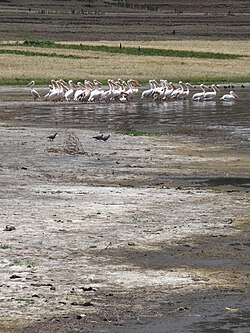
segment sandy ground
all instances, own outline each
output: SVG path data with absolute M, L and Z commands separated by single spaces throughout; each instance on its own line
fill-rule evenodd
M 225 328 L 229 332 L 247 332 L 249 325 L 249 198 L 248 188 L 249 142 L 211 136 L 209 140 L 202 141 L 198 136 L 131 136 L 115 133 L 105 142 L 93 139 L 94 132 L 80 129 L 56 129 L 58 133 L 54 141 L 50 141 L 47 136 L 54 133 L 55 129 L 32 126 L 19 126 L 7 122 L 1 123 L 0 204 L 0 275 L 1 305 L 0 332 L 212 332 L 219 328 Z

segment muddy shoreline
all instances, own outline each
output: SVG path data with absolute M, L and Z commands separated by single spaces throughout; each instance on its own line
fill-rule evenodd
M 90 130 L 28 125 L 5 118 L 1 123 L 1 163 L 0 167 L 1 199 L 1 324 L 1 333 L 20 332 L 163 332 L 167 331 L 194 332 L 212 332 L 219 328 L 227 328 L 229 332 L 247 332 L 249 325 L 249 175 L 248 141 L 240 138 L 230 138 L 223 132 L 208 136 L 204 140 L 199 136 L 185 134 L 154 136 L 130 136 L 115 132 L 106 133 L 112 136 L 105 142 L 93 139 L 96 132 Z M 75 154 L 67 150 L 72 140 L 78 150 Z M 47 137 L 55 132 L 59 132 L 54 141 L 50 141 Z

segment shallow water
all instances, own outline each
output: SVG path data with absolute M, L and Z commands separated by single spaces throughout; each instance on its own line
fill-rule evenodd
M 0 112 L 9 113 L 10 117 L 12 112 L 19 111 L 19 114 L 14 116 L 14 119 L 23 123 L 28 122 L 58 126 L 70 126 L 91 129 L 100 131 L 123 130 L 137 130 L 155 133 L 165 134 L 172 130 L 183 131 L 187 130 L 194 131 L 198 129 L 201 130 L 217 129 L 228 130 L 235 134 L 249 138 L 250 136 L 250 119 L 249 114 L 250 92 L 250 87 L 243 87 L 239 86 L 233 90 L 238 94 L 239 98 L 231 102 L 223 102 L 218 98 L 224 94 L 228 93 L 230 89 L 222 88 L 216 100 L 203 102 L 192 101 L 191 98 L 184 101 L 156 102 L 149 100 L 140 100 L 140 91 L 134 101 L 129 103 L 123 103 L 119 102 L 105 104 L 66 102 L 60 102 L 56 103 L 41 101 L 33 101 L 28 88 L 16 87 L 0 87 Z M 40 92 L 46 93 L 45 89 L 40 87 Z M 190 96 L 198 90 L 192 90 Z

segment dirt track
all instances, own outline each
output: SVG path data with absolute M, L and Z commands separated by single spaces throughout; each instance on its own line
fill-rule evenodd
M 1 208 L 1 332 L 46 332 L 164 332 L 167 326 L 169 331 L 194 332 L 197 325 L 204 328 L 197 331 L 204 332 L 206 327 L 222 327 L 221 320 L 226 325 L 235 320 L 236 332 L 246 332 L 249 304 L 249 237 L 249 200 L 247 187 L 233 185 L 233 179 L 247 179 L 247 142 L 241 142 L 241 149 L 237 152 L 232 141 L 218 137 L 210 138 L 210 143 L 202 144 L 198 138 L 185 136 L 135 137 L 113 133 L 107 143 L 95 140 L 92 131 L 63 129 L 57 128 L 58 135 L 52 143 L 46 137 L 56 129 L 39 127 L 17 127 L 8 122 L 1 125 L 1 164 L 0 168 Z M 81 141 L 84 154 L 72 155 L 64 153 L 69 133 Z M 229 175 L 233 173 L 232 182 L 197 182 L 197 179 L 224 179 L 225 167 Z M 8 231 L 9 226 L 16 229 Z M 223 150 L 225 154 L 217 155 Z

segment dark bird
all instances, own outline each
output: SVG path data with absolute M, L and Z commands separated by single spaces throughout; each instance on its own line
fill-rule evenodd
M 103 136 L 103 134 L 99 134 L 95 136 L 92 137 L 97 140 L 102 140 Z
M 101 140 L 106 141 L 109 139 L 110 135 L 106 135 L 106 136 L 103 135 L 101 139 Z
M 241 88 L 245 88 L 245 85 L 243 84 L 242 83 Z
M 55 137 L 56 137 L 57 133 L 54 134 L 47 137 L 47 138 L 51 140 L 49 141 L 54 141 Z

